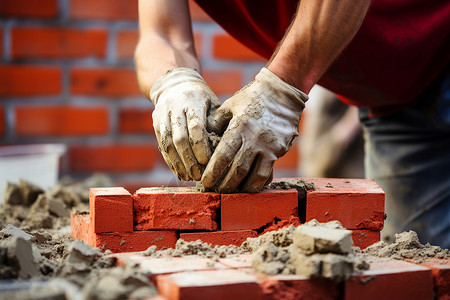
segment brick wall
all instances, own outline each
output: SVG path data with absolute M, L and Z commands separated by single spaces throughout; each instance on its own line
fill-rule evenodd
M 138 38 L 137 23 L 137 0 L 0 0 L 0 144 L 65 143 L 68 150 L 62 161 L 61 173 L 81 178 L 97 171 L 111 173 L 118 182 L 142 182 L 175 183 L 174 177 L 165 165 L 158 150 L 151 119 L 152 105 L 139 91 L 133 64 L 133 53 Z M 223 101 L 251 80 L 265 62 L 260 57 L 240 44 L 228 35 L 194 4 L 190 1 L 196 45 L 204 70 L 204 78 Z M 292 174 L 296 167 L 297 157 L 296 148 L 277 164 L 276 169 L 281 175 Z

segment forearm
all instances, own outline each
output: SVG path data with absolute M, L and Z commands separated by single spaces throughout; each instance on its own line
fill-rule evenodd
M 148 97 L 151 88 L 153 84 L 158 78 L 169 70 L 180 67 L 185 67 L 195 69 L 200 72 L 200 65 L 196 56 L 193 39 L 187 2 L 184 0 L 152 0 L 152 1 L 139 1 L 139 16 L 140 38 L 135 53 L 135 63 L 137 70 L 138 83 L 143 93 Z
M 195 69 L 200 72 L 200 66 L 196 57 L 195 53 L 177 48 L 169 44 L 164 38 L 157 36 L 148 36 L 144 37 L 141 37 L 135 52 L 135 63 L 137 70 L 137 76 L 139 85 L 143 93 L 148 97 L 151 88 L 153 84 L 158 78 L 169 70 L 180 67 L 185 67 Z
M 289 29 L 266 67 L 286 82 L 306 93 L 310 91 L 313 86 L 352 39 L 358 30 L 363 20 L 369 6 L 370 0 L 353 1 L 349 0 L 338 1 L 332 0 L 319 1 L 311 0 L 301 0 L 297 13 Z

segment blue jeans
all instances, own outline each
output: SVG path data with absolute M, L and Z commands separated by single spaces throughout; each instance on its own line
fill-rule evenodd
M 359 109 L 360 119 L 364 127 L 365 149 L 365 173 L 367 179 L 375 179 L 385 192 L 387 201 L 385 206 L 387 217 L 382 234 L 383 238 L 392 241 L 393 235 L 408 230 L 413 230 L 417 232 L 422 243 L 428 242 L 446 248 L 450 248 L 450 72 L 447 72 L 439 78 L 411 105 L 399 112 L 381 117 L 369 118 L 367 109 Z

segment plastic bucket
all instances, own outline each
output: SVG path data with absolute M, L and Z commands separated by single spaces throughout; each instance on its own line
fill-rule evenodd
M 54 187 L 58 181 L 59 164 L 60 158 L 65 152 L 67 147 L 63 144 L 32 144 L 30 145 L 24 145 L 4 146 L 0 147 L 0 202 L 4 203 L 4 191 L 7 182 L 18 183 L 20 179 L 24 179 L 45 189 Z

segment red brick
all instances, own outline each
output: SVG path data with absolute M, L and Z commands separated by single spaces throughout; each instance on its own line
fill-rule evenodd
M 221 230 L 239 230 L 258 229 L 264 226 L 271 225 L 276 218 L 281 220 L 290 219 L 291 216 L 298 217 L 298 193 L 294 188 L 289 190 L 267 190 L 254 194 L 239 193 L 235 194 L 221 194 Z
M 15 127 L 16 133 L 20 136 L 58 136 L 81 135 L 103 135 L 108 133 L 109 126 L 108 109 L 105 107 L 73 107 L 58 105 L 47 105 L 45 106 L 17 106 L 15 112 Z
M 61 71 L 59 67 L 48 66 L 24 65 L 0 65 L 0 96 L 7 97 L 18 97 L 41 96 L 55 96 L 59 94 L 61 90 Z
M 137 20 L 138 12 L 137 0 L 98 0 L 94 1 L 86 0 L 71 0 L 69 10 L 70 13 L 69 17 L 73 19 L 84 20 Z
M 352 235 L 353 243 L 355 247 L 359 247 L 360 249 L 364 249 L 373 244 L 380 241 L 380 231 L 366 230 L 362 229 L 364 230 L 352 230 Z
M 302 276 L 290 275 L 277 275 L 275 276 L 266 277 L 262 276 L 260 277 L 262 281 L 261 286 L 264 295 L 264 299 L 271 300 L 324 300 L 329 299 L 331 300 L 338 299 L 339 293 L 338 285 L 326 279 L 308 279 Z
M 177 187 L 165 188 L 156 187 L 152 188 L 143 188 L 137 191 L 134 196 L 134 230 L 167 229 L 192 230 L 194 229 L 213 230 L 217 230 L 217 224 L 215 220 L 217 211 L 220 206 L 220 195 L 213 193 L 205 193 L 197 192 L 195 188 Z
M 43 27 L 30 27 L 16 27 L 11 30 L 12 47 L 11 52 L 11 56 L 16 59 L 31 58 L 76 58 L 91 57 L 104 58 L 106 50 L 107 34 L 106 30 L 102 29 L 87 29 Z
M 308 178 L 304 180 L 315 183 L 315 190 L 307 192 L 306 222 L 314 218 L 320 222 L 327 222 L 333 220 L 338 220 L 346 229 L 359 229 L 382 230 L 384 222 L 384 202 L 385 196 L 383 191 L 375 181 L 363 179 L 340 179 Z
M 433 277 L 434 286 L 435 294 L 435 299 L 440 300 L 446 300 L 450 299 L 450 259 L 434 259 L 430 258 L 421 264 L 421 265 L 431 269 Z
M 93 224 L 94 232 L 97 233 L 133 231 L 133 197 L 128 191 L 121 187 L 112 187 L 110 188 L 91 188 L 89 196 L 90 214 Z
M 138 30 L 132 29 L 124 30 L 117 33 L 117 46 L 116 51 L 118 59 L 134 59 L 134 52 L 139 39 L 139 34 Z M 194 32 L 194 41 L 195 47 L 198 57 L 200 57 L 202 53 L 201 54 L 202 46 L 201 48 L 202 40 L 202 35 Z
M 83 213 L 83 214 L 71 212 L 70 216 L 71 222 L 71 235 L 74 240 L 82 240 L 83 242 L 92 246 L 95 244 L 95 235 L 91 221 L 89 213 Z
M 361 299 L 370 300 L 388 299 L 407 300 L 418 300 L 433 299 L 433 281 L 431 271 L 424 267 L 419 266 L 403 261 L 390 260 L 383 262 L 372 262 L 369 270 L 363 271 L 361 275 L 355 275 L 345 283 L 345 300 Z
M 159 152 L 154 144 L 110 144 L 108 145 L 91 146 L 85 145 L 74 145 L 69 148 L 69 167 L 70 171 L 79 172 L 114 172 L 147 171 L 152 170 L 156 162 L 159 158 Z
M 253 276 L 237 270 L 216 270 L 212 271 L 185 272 L 159 276 L 157 279 L 157 287 L 160 294 L 170 300 L 190 300 L 213 299 L 217 300 L 242 299 L 253 299 L 255 300 L 262 299 L 262 293 L 260 288 L 258 279 Z
M 226 34 L 222 34 L 220 35 L 215 35 L 213 38 L 213 54 L 215 58 L 222 59 L 240 61 L 266 61 L 258 54 L 257 54 L 242 44 L 230 35 Z
M 81 215 L 71 213 L 71 220 L 72 238 L 81 240 L 86 243 L 94 247 L 104 250 L 108 249 L 115 253 L 128 252 L 143 251 L 152 245 L 156 245 L 158 249 L 175 247 L 176 241 L 177 241 L 176 232 L 171 230 L 157 231 L 144 231 L 104 233 L 94 233 L 92 224 L 89 215 Z
M 0 17 L 19 18 L 42 18 L 47 19 L 56 17 L 58 13 L 58 0 L 2 0 L 0 4 Z
M 0 107 L 0 136 L 1 136 L 5 135 L 6 131 L 6 123 L 5 112 L 3 108 L 4 107 Z
M 81 96 L 113 97 L 140 96 L 142 95 L 137 84 L 136 74 L 133 69 L 125 68 L 93 68 L 75 67 L 70 72 L 70 91 L 72 95 Z
M 288 151 L 285 155 L 275 162 L 274 167 L 275 170 L 289 170 L 296 171 L 298 167 L 299 156 L 297 144 L 296 146 L 295 142 L 290 151 Z
M 121 134 L 154 134 L 152 115 L 153 109 L 137 108 L 127 107 L 125 108 L 121 108 L 119 112 L 119 130 Z
M 212 246 L 221 245 L 233 245 L 240 246 L 248 238 L 252 238 L 257 237 L 256 231 L 250 230 L 240 230 L 238 231 L 226 231 L 204 232 L 180 233 L 180 238 L 186 241 L 193 241 L 200 240 L 209 244 L 212 244 Z
M 181 272 L 207 270 L 224 269 L 230 268 L 220 263 L 216 263 L 212 264 L 212 259 L 201 257 L 194 255 L 179 257 L 164 256 L 162 257 L 147 257 L 140 254 L 133 254 L 125 253 L 114 255 L 118 260 L 118 265 L 137 265 L 140 270 L 151 275 L 150 279 L 155 283 L 158 276 Z
M 230 268 L 237 269 L 242 269 L 240 270 L 248 269 L 252 267 L 252 263 L 251 258 L 252 260 L 252 255 L 250 254 L 242 254 L 235 256 L 231 256 L 224 258 L 220 258 L 219 261 L 221 264 Z
M 213 21 L 195 1 L 191 0 L 189 0 L 189 5 L 191 17 L 192 21 L 197 22 L 211 22 Z
M 205 80 L 215 94 L 219 97 L 225 95 L 232 95 L 239 90 L 242 86 L 242 75 L 240 71 L 230 70 L 209 70 L 204 70 L 202 75 Z

